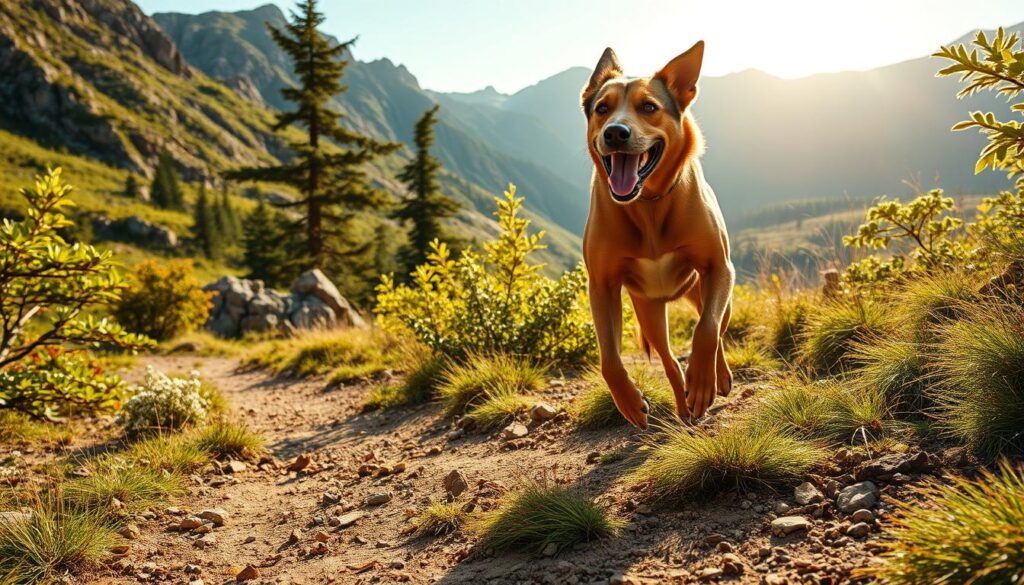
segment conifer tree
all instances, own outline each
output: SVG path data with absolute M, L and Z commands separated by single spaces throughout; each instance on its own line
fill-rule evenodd
M 208 258 L 216 258 L 220 256 L 223 241 L 221 237 L 221 232 L 217 229 L 214 211 L 207 196 L 205 185 L 201 184 L 194 210 L 193 227 L 193 236 L 203 255 Z
M 435 105 L 426 111 L 417 122 L 414 129 L 415 158 L 404 167 L 398 177 L 405 183 L 411 195 L 395 212 L 396 219 L 411 222 L 408 246 L 402 250 L 401 259 L 406 274 L 413 272 L 416 266 L 425 263 L 433 239 L 444 239 L 444 230 L 440 221 L 455 214 L 459 208 L 458 204 L 441 193 L 437 177 L 442 164 L 429 152 L 434 140 L 434 126 L 439 105 Z
M 184 210 L 184 197 L 179 178 L 173 158 L 166 151 L 161 154 L 157 165 L 151 190 L 151 199 L 154 204 L 162 208 L 169 209 Z
M 279 112 L 274 130 L 297 126 L 304 130 L 303 140 L 291 141 L 289 146 L 296 156 L 288 162 L 277 166 L 244 168 L 226 174 L 231 179 L 280 182 L 292 185 L 301 193 L 300 198 L 280 206 L 300 208 L 305 242 L 301 250 L 289 250 L 290 257 L 299 258 L 303 267 L 340 268 L 358 255 L 365 255 L 367 246 L 355 238 L 351 223 L 357 212 L 381 207 L 388 202 L 388 194 L 369 185 L 364 166 L 378 156 L 394 151 L 400 145 L 376 140 L 339 126 L 343 114 L 329 105 L 331 99 L 346 89 L 340 82 L 348 62 L 344 57 L 355 41 L 334 44 L 317 29 L 325 19 L 317 9 L 317 0 L 302 0 L 291 14 L 289 22 L 280 29 L 268 24 L 269 31 L 277 44 L 291 56 L 299 85 L 281 90 L 284 98 L 295 104 L 294 110 Z
M 139 186 L 135 175 L 131 173 L 127 176 L 124 187 L 123 195 L 128 198 L 137 199 L 139 196 Z
M 289 259 L 288 247 L 284 241 L 290 239 L 287 227 L 287 220 L 282 214 L 271 209 L 268 205 L 262 193 L 258 193 L 258 206 L 243 221 L 243 244 L 244 250 L 243 261 L 248 270 L 247 278 L 263 280 L 268 287 L 283 287 L 289 284 L 295 272 Z
M 236 241 L 242 234 L 242 229 L 241 222 L 230 200 L 226 184 L 221 192 L 221 196 L 215 205 L 214 215 L 216 220 L 216 224 L 221 234 L 225 241 Z

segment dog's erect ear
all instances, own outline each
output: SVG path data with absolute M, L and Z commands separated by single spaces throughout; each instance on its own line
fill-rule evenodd
M 583 90 L 581 98 L 582 106 L 585 114 L 589 116 L 591 112 L 591 105 L 594 95 L 606 81 L 622 75 L 622 69 L 614 52 L 611 48 L 606 48 L 601 57 L 588 83 Z
M 704 50 L 704 41 L 699 41 L 684 53 L 676 57 L 654 75 L 654 78 L 662 81 L 678 102 L 681 112 L 697 97 L 697 83 L 701 68 Z

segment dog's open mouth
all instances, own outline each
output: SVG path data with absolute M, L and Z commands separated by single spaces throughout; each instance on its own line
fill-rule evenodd
M 632 200 L 639 194 L 645 180 L 653 171 L 659 161 L 663 151 L 663 143 L 659 141 L 644 153 L 634 154 L 617 152 L 601 157 L 607 174 L 612 195 L 617 201 L 624 202 Z

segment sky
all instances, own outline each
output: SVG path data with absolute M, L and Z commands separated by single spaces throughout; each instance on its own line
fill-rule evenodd
M 664 0 L 321 0 L 319 9 L 327 15 L 323 30 L 342 39 L 360 36 L 353 53 L 362 61 L 385 57 L 408 68 L 425 88 L 441 91 L 474 91 L 490 85 L 508 94 L 573 66 L 593 67 L 606 45 L 614 48 L 628 75 L 649 75 L 701 38 L 706 42 L 703 75 L 718 75 L 753 68 L 787 79 L 825 72 L 868 69 L 922 56 L 972 30 L 1024 22 L 1024 1 L 1018 0 L 781 0 L 718 1 Z M 136 0 L 145 12 L 206 12 L 213 6 L 222 11 L 251 9 L 271 0 Z M 294 3 L 274 1 L 286 11 Z

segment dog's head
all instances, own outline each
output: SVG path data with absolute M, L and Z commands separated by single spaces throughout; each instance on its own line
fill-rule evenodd
M 598 172 L 608 181 L 612 198 L 619 203 L 628 203 L 636 199 L 644 189 L 660 195 L 670 188 L 693 145 L 688 145 L 683 131 L 684 119 L 687 109 L 695 100 L 704 47 L 703 41 L 699 41 L 690 49 L 672 60 L 653 76 L 644 78 L 626 78 L 612 49 L 606 49 L 582 94 L 582 106 L 588 121 L 588 148 Z

